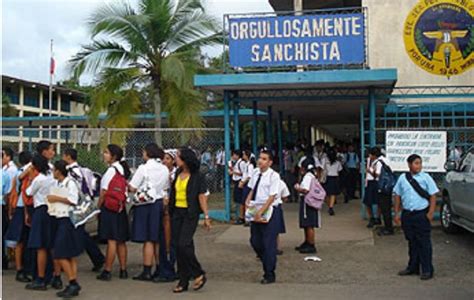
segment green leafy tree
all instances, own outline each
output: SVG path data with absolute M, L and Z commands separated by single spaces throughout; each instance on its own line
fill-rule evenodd
M 198 112 L 204 107 L 202 95 L 193 88 L 193 77 L 200 66 L 200 47 L 219 43 L 222 38 L 217 21 L 206 13 L 200 0 L 139 0 L 136 8 L 127 2 L 115 1 L 98 9 L 91 17 L 89 23 L 93 42 L 84 46 L 71 60 L 73 74 L 77 78 L 84 73 L 98 74 L 98 85 L 91 94 L 92 99 L 90 116 L 96 120 L 99 113 L 107 111 L 109 125 L 116 127 L 130 126 L 133 122 L 131 116 L 140 111 L 140 91 L 146 90 L 153 102 L 156 128 L 162 128 L 161 116 L 162 108 L 169 113 L 169 127 L 202 127 L 203 123 Z M 155 137 L 157 144 L 162 145 L 161 135 L 158 131 Z
M 2 93 L 2 115 L 3 117 L 7 117 L 16 116 L 17 114 L 17 110 L 12 106 L 11 105 L 11 101 L 8 95 Z

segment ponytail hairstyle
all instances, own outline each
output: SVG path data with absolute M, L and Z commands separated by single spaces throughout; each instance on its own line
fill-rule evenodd
M 43 175 L 48 175 L 48 174 L 50 170 L 49 166 L 48 161 L 46 158 L 39 154 L 37 154 L 33 157 L 32 162 L 32 164 L 35 169 L 40 173 L 45 174 Z
M 124 170 L 124 178 L 129 179 L 131 172 L 129 167 L 126 161 L 125 162 L 123 151 L 121 147 L 115 144 L 110 144 L 106 146 L 108 150 L 111 154 L 115 161 L 118 161 L 122 166 Z
M 256 167 L 256 159 L 252 152 L 248 150 L 244 150 L 243 153 L 249 158 L 248 161 L 251 164 L 255 167 Z
M 313 157 L 308 157 L 310 158 L 306 158 L 302 163 L 302 168 L 304 168 L 305 172 L 305 174 L 309 173 L 309 172 L 315 175 L 315 171 L 316 167 L 315 166 L 315 162 Z

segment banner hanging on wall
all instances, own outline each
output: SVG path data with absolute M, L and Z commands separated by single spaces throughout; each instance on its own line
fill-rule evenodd
M 407 158 L 412 154 L 417 154 L 422 157 L 423 171 L 428 172 L 445 172 L 444 166 L 447 158 L 447 135 L 445 131 L 386 131 L 386 156 L 389 165 L 393 171 L 402 172 L 408 171 Z
M 332 14 L 289 16 L 251 17 L 240 18 L 230 17 L 228 31 L 230 63 L 232 67 L 262 67 L 308 65 L 342 65 L 365 64 L 366 60 L 365 45 L 365 26 L 363 13 L 345 13 L 343 14 Z

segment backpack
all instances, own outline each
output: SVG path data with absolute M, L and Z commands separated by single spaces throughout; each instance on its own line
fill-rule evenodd
M 105 193 L 104 198 L 105 199 L 104 206 L 108 209 L 113 212 L 120 213 L 125 208 L 125 204 L 127 199 L 126 190 L 127 192 L 127 182 L 124 176 L 114 167 L 115 171 L 115 174 L 111 180 Z
M 311 184 L 309 192 L 305 195 L 304 200 L 307 205 L 314 208 L 318 210 L 323 206 L 324 200 L 326 196 L 326 192 L 319 181 L 315 178 L 313 178 L 311 182 Z
M 79 190 L 79 198 L 78 203 L 69 210 L 68 214 L 71 221 L 75 228 L 77 228 L 92 219 L 96 215 L 100 212 L 94 200 L 90 195 L 82 193 L 80 189 L 80 183 L 73 179 L 71 181 L 75 183 Z
M 35 177 L 39 175 L 39 173 L 37 170 L 33 170 L 33 174 L 30 178 L 30 176 L 26 176 L 23 180 L 19 181 L 21 182 L 21 186 L 20 189 L 24 206 L 33 206 L 34 202 L 33 198 L 32 196 L 28 196 L 26 192 L 27 188 L 30 186 L 33 181 Z
M 378 183 L 378 192 L 385 195 L 390 196 L 392 195 L 393 189 L 396 183 L 397 179 L 395 175 L 389 166 L 382 161 L 380 160 L 382 164 L 381 174 L 379 175 L 377 185 Z
M 77 166 L 75 166 L 69 169 L 69 173 L 73 179 L 77 181 L 79 183 L 79 187 L 81 192 L 88 195 L 92 197 L 96 196 L 97 192 L 97 188 L 98 186 L 97 181 L 96 174 L 93 172 L 88 168 Z M 80 176 L 72 170 L 74 169 L 78 169 L 81 175 L 82 176 Z

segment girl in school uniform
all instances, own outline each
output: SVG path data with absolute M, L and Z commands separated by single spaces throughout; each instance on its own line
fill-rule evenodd
M 143 197 L 150 197 L 149 203 L 134 206 L 133 210 L 132 231 L 131 238 L 133 242 L 143 243 L 143 272 L 133 278 L 134 280 L 147 281 L 152 281 L 152 276 L 151 269 L 155 252 L 160 243 L 163 214 L 163 203 L 168 200 L 169 178 L 169 173 L 168 168 L 160 162 L 164 157 L 164 151 L 154 143 L 145 146 L 143 153 L 144 164 L 140 165 L 129 183 L 129 192 L 147 193 Z
M 34 281 L 26 286 L 26 289 L 35 290 L 47 290 L 45 278 L 47 260 L 53 243 L 51 218 L 48 214 L 48 209 L 46 201 L 49 194 L 50 189 L 54 182 L 47 159 L 40 155 L 35 155 L 32 160 L 32 168 L 28 169 L 32 177 L 35 170 L 39 174 L 35 177 L 26 191 L 27 196 L 33 196 L 34 210 L 31 219 L 31 225 L 30 234 L 28 239 L 27 248 L 37 249 L 37 276 Z
M 31 162 L 32 156 L 30 152 L 24 151 L 19 154 L 19 161 L 21 166 L 16 175 L 13 181 L 12 191 L 15 191 L 16 197 L 16 209 L 11 204 L 9 208 L 10 223 L 4 239 L 8 242 L 13 242 L 15 245 L 15 263 L 17 272 L 16 276 L 16 280 L 20 282 L 31 282 L 31 280 L 28 276 L 28 272 L 30 272 L 30 263 L 29 265 L 30 258 L 25 256 L 26 252 L 24 250 L 26 242 L 27 244 L 29 233 L 29 228 L 25 222 L 25 210 L 27 209 L 24 203 L 21 191 L 21 185 L 22 183 L 17 176 L 24 172 L 27 164 Z
M 305 241 L 299 246 L 294 249 L 302 253 L 316 253 L 315 240 L 315 233 L 314 228 L 320 228 L 320 211 L 306 204 L 304 200 L 305 195 L 309 192 L 312 180 L 316 179 L 314 161 L 311 157 L 302 162 L 300 172 L 301 170 L 302 179 L 300 183 L 295 185 L 295 190 L 300 193 L 299 225 L 304 230 L 305 236 Z
M 81 288 L 77 280 L 77 262 L 76 257 L 80 255 L 83 250 L 82 237 L 80 231 L 73 226 L 68 214 L 70 206 L 77 205 L 79 200 L 79 190 L 78 183 L 69 177 L 68 178 L 67 163 L 61 160 L 54 163 L 54 169 L 53 174 L 56 181 L 54 186 L 67 191 L 67 197 L 52 194 L 47 197 L 49 203 L 58 207 L 55 216 L 57 220 L 55 236 L 54 235 L 53 255 L 55 262 L 59 264 L 68 277 L 69 283 L 64 290 L 57 293 L 56 296 L 64 298 L 71 298 L 79 295 Z
M 105 197 L 110 183 L 117 172 L 127 180 L 131 174 L 128 164 L 123 159 L 123 150 L 118 145 L 110 144 L 105 149 L 103 154 L 104 160 L 109 166 L 101 181 L 101 190 L 98 205 L 101 211 L 99 219 L 99 237 L 103 240 L 107 240 L 107 249 L 104 270 L 97 277 L 98 280 L 107 281 L 111 281 L 111 273 L 116 254 L 118 256 L 120 267 L 119 279 L 128 279 L 128 274 L 126 269 L 127 263 L 127 248 L 126 243 L 129 239 L 129 224 L 126 209 L 124 209 L 120 212 L 115 212 L 106 208 L 104 204 L 106 200 Z
M 378 195 L 378 177 L 381 173 L 381 170 L 383 165 L 381 159 L 381 151 L 378 147 L 374 147 L 370 149 L 369 158 L 367 162 L 366 174 L 366 178 L 365 193 L 363 201 L 365 205 L 369 220 L 367 227 L 371 228 L 375 225 L 380 225 L 381 223 L 380 218 L 375 217 L 373 210 L 373 205 L 378 205 L 378 209 L 380 210 Z
M 341 162 L 337 158 L 337 152 L 333 149 L 328 150 L 328 158 L 324 167 L 326 171 L 326 176 L 327 174 L 325 185 L 324 183 L 324 188 L 327 194 L 328 198 L 328 212 L 330 216 L 335 216 L 334 207 L 336 201 L 336 197 L 340 194 L 341 190 L 340 189 L 340 181 L 339 174 L 343 168 Z

